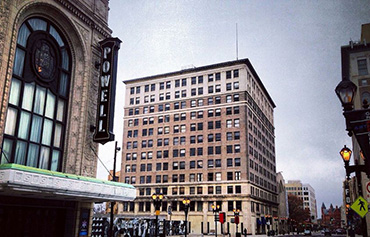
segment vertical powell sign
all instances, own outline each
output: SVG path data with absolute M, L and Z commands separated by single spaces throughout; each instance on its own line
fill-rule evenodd
M 113 128 L 116 85 L 117 64 L 118 58 L 118 51 L 120 47 L 121 40 L 117 38 L 108 38 L 100 42 L 99 42 L 101 50 L 101 62 L 99 80 L 99 86 L 97 106 L 97 110 L 96 127 L 94 136 L 93 141 L 103 144 L 110 141 L 114 140 Z

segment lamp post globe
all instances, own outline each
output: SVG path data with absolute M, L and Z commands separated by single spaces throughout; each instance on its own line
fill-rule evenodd
M 340 154 L 344 162 L 349 162 L 351 157 L 352 152 L 351 149 L 347 148 L 345 144 L 344 147 L 341 149 Z
M 155 236 L 157 237 L 158 235 L 158 217 L 160 213 L 160 209 L 162 200 L 164 198 L 163 194 L 159 194 L 156 193 L 152 194 L 153 203 L 155 208 L 156 221 L 155 224 Z
M 346 80 L 342 80 L 337 86 L 335 90 L 335 91 L 337 95 L 340 100 L 343 107 L 344 111 L 348 111 L 353 109 L 353 101 L 357 88 L 357 87 L 352 81 Z
M 218 222 L 217 218 L 217 215 L 220 210 L 220 205 L 214 204 L 212 204 L 211 207 L 213 211 L 214 215 L 215 225 L 215 236 L 217 236 L 217 220 Z
M 186 198 L 181 202 L 184 204 L 185 222 L 185 237 L 187 237 L 188 219 L 187 221 L 188 212 L 190 204 L 190 199 Z

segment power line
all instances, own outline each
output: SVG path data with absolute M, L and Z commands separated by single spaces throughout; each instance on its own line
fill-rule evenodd
M 109 174 L 112 178 L 113 181 L 113 175 L 111 173 L 100 158 L 99 157 L 98 155 L 91 145 L 90 146 L 90 147 L 94 154 L 98 159 Z

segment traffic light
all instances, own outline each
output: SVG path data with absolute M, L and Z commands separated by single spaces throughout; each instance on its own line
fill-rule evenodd
M 234 220 L 235 224 L 239 224 L 240 220 L 239 221 L 239 217 L 237 214 L 234 218 L 236 219 Z
M 219 213 L 219 221 L 221 224 L 225 223 L 225 216 L 226 216 L 224 212 L 220 212 L 222 213 Z

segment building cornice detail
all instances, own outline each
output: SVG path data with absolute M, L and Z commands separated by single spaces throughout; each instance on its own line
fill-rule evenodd
M 106 29 L 110 29 L 108 27 L 108 25 L 105 30 L 104 28 L 96 24 L 95 24 L 94 20 L 93 20 L 74 5 L 69 2 L 65 0 L 54 0 L 60 4 L 76 16 L 82 21 L 88 25 L 88 26 L 97 31 L 105 37 L 110 37 L 110 36 L 112 32 L 111 30 L 107 31 Z M 106 24 L 101 21 L 99 21 L 103 24 Z

